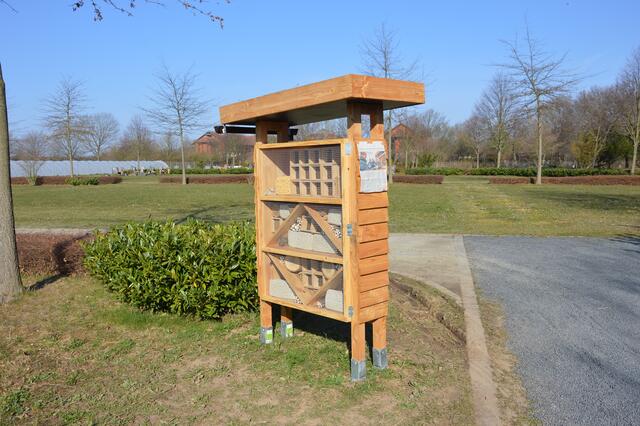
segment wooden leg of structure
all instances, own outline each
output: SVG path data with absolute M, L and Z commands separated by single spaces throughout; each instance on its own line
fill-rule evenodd
M 293 309 L 289 307 L 281 306 L 281 336 L 286 339 L 287 338 L 293 337 Z
M 357 381 L 364 380 L 366 376 L 366 362 L 365 339 L 365 323 L 351 322 L 351 381 Z
M 373 365 L 375 368 L 384 369 L 388 367 L 386 344 L 386 316 L 377 319 L 372 322 L 373 340 L 373 347 L 372 351 L 373 359 Z
M 263 344 L 271 344 L 273 341 L 273 334 L 272 311 L 272 307 L 271 303 L 260 300 L 260 321 L 261 325 L 260 332 L 260 342 Z

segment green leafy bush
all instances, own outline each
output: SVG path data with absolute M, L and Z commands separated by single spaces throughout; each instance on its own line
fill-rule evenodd
M 92 274 L 100 279 L 110 291 L 117 293 L 120 299 L 142 309 L 195 316 L 204 319 L 220 318 L 224 314 L 255 310 L 259 303 L 256 285 L 256 257 L 253 225 L 246 223 L 209 224 L 193 219 L 184 224 L 152 221 L 141 223 L 131 223 L 113 228 L 105 234 L 97 233 L 94 241 L 85 244 L 85 267 Z
M 536 169 L 532 167 L 526 168 L 514 168 L 506 167 L 498 168 L 486 167 L 484 168 L 469 169 L 451 168 L 413 168 L 405 170 L 407 175 L 471 175 L 494 176 L 513 176 L 532 177 L 536 176 Z M 624 175 L 629 173 L 624 169 L 605 169 L 601 168 L 583 169 L 558 168 L 547 167 L 542 169 L 543 176 L 550 177 L 584 176 L 605 175 Z
M 98 185 L 100 180 L 96 177 L 70 177 L 65 180 L 65 183 L 71 185 L 75 186 L 86 185 Z

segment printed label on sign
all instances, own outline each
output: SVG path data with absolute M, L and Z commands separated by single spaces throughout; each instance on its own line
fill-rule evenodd
M 380 141 L 369 142 L 361 141 L 358 145 L 359 164 L 361 181 L 360 188 L 360 192 L 365 193 L 383 192 L 387 191 L 387 160 L 384 143 Z

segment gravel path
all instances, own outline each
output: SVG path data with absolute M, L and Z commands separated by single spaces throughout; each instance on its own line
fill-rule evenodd
M 546 424 L 640 424 L 640 237 L 621 237 L 610 239 L 580 238 L 475 237 L 464 237 L 476 285 L 490 298 L 500 300 L 505 310 L 510 349 L 519 357 L 518 369 L 534 407 L 534 414 Z

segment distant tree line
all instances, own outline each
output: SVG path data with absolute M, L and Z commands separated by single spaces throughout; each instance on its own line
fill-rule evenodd
M 632 52 L 615 82 L 605 87 L 595 87 L 576 93 L 575 88 L 582 76 L 565 69 L 565 57 L 546 52 L 538 41 L 533 38 L 527 28 L 523 38 L 503 42 L 507 51 L 505 62 L 496 64 L 497 70 L 475 105 L 471 116 L 462 123 L 450 124 L 445 116 L 432 109 L 409 108 L 384 115 L 387 138 L 396 142 L 390 156 L 396 168 L 431 167 L 437 162 L 478 168 L 483 166 L 536 167 L 537 183 L 541 183 L 542 167 L 558 166 L 587 168 L 614 167 L 627 168 L 632 174 L 637 172 L 640 135 L 640 47 Z M 364 73 L 380 77 L 425 80 L 418 72 L 418 61 L 405 61 L 399 50 L 400 44 L 395 33 L 381 24 L 363 44 L 361 55 Z M 300 133 L 305 136 L 344 136 L 346 126 L 340 121 L 301 126 Z

